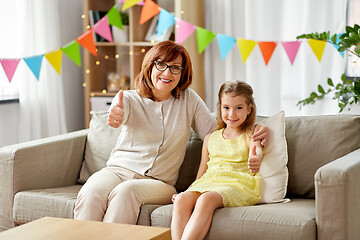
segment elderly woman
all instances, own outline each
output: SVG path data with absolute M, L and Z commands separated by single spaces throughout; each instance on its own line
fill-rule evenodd
M 136 224 L 141 204 L 166 204 L 171 203 L 171 196 L 176 193 L 174 185 L 177 179 L 179 170 L 185 155 L 186 145 L 189 138 L 191 127 L 202 139 L 208 134 L 213 131 L 216 126 L 216 121 L 211 115 L 203 100 L 192 90 L 188 88 L 192 81 L 192 64 L 188 53 L 184 47 L 171 41 L 165 41 L 159 43 L 150 49 L 144 58 L 141 71 L 135 79 L 135 90 L 120 92 L 114 97 L 108 116 L 109 125 L 116 128 L 122 126 L 121 132 L 116 145 L 111 154 L 106 167 L 92 175 L 81 189 L 78 195 L 74 212 L 74 219 Z M 267 126 L 259 126 L 255 129 L 254 140 L 260 140 L 266 145 L 268 131 Z

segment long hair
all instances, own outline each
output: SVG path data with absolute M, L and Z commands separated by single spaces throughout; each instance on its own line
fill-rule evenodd
M 251 110 L 246 119 L 241 125 L 241 129 L 249 139 L 253 131 L 255 125 L 256 115 L 256 105 L 253 96 L 253 91 L 252 87 L 248 84 L 242 81 L 228 81 L 223 84 L 220 88 L 218 95 L 217 112 L 217 130 L 227 127 L 221 116 L 221 100 L 224 94 L 230 94 L 235 97 L 236 96 L 242 96 L 246 99 L 246 103 Z
M 143 60 L 141 69 L 140 73 L 136 77 L 134 86 L 137 91 L 141 96 L 149 98 L 154 99 L 153 89 L 154 87 L 151 79 L 151 75 L 154 64 L 153 61 L 159 60 L 165 62 L 170 62 L 174 60 L 180 56 L 182 59 L 182 63 L 183 71 L 182 69 L 180 80 L 177 86 L 172 90 L 172 94 L 175 98 L 179 97 L 181 91 L 186 90 L 192 82 L 193 71 L 192 70 L 192 64 L 189 55 L 187 51 L 183 46 L 172 41 L 164 41 L 157 44 L 150 49 L 146 54 Z

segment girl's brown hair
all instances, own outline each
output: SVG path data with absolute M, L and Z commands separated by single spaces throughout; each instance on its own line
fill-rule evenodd
M 253 131 L 255 125 L 256 115 L 256 105 L 254 99 L 252 95 L 253 91 L 252 87 L 248 84 L 242 81 L 228 81 L 223 84 L 220 89 L 218 94 L 217 115 L 217 125 L 218 123 L 217 130 L 227 127 L 221 116 L 221 100 L 224 94 L 230 94 L 233 96 L 243 96 L 246 100 L 247 105 L 251 108 L 251 111 L 242 125 L 241 123 L 241 130 L 245 132 L 247 137 L 250 137 Z
M 179 97 L 181 91 L 186 90 L 192 82 L 192 64 L 189 55 L 187 51 L 183 46 L 172 41 L 164 41 L 157 44 L 150 49 L 146 54 L 143 60 L 141 69 L 140 73 L 136 76 L 134 86 L 137 91 L 141 96 L 149 98 L 154 100 L 154 95 L 152 90 L 154 87 L 151 78 L 151 73 L 154 65 L 154 61 L 170 62 L 174 60 L 180 56 L 182 59 L 182 65 L 183 69 L 181 73 L 181 77 L 179 82 L 177 86 L 172 90 L 172 94 L 175 98 Z

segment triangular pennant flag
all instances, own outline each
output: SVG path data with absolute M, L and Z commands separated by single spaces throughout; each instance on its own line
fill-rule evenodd
M 176 30 L 175 28 L 176 34 L 175 33 L 176 38 L 176 42 L 180 44 L 181 44 L 195 31 L 196 27 L 193 25 L 185 21 L 181 20 L 177 20 L 176 23 Z
M 44 55 L 49 62 L 54 68 L 57 72 L 59 74 L 60 74 L 62 61 L 62 50 L 56 50 L 58 51 L 53 51 L 49 53 L 45 54 Z
M 326 43 L 326 41 L 310 39 L 308 42 L 310 46 L 313 51 L 319 62 L 321 62 L 321 60 Z
M 157 34 L 160 35 L 165 31 L 175 24 L 175 19 L 174 15 L 173 15 L 167 11 L 163 9 L 160 12 L 158 23 L 156 31 Z
M 123 30 L 123 24 L 120 13 L 119 12 L 116 6 L 113 6 L 106 15 L 108 16 L 108 20 L 109 24 L 117 27 Z
M 300 41 L 292 41 L 288 42 L 282 42 L 282 44 L 288 56 L 291 63 L 292 65 L 297 54 L 299 47 L 301 43 Z
M 92 27 L 94 31 L 98 34 L 103 37 L 110 42 L 113 42 L 113 40 L 109 24 L 108 17 L 109 16 L 104 16 L 104 17 L 100 19 L 100 20 L 96 22 L 96 24 Z
M 334 43 L 332 40 L 332 35 L 329 40 L 330 40 L 330 41 L 337 50 L 339 49 L 339 45 L 337 45 L 340 41 L 340 37 L 344 34 L 337 34 L 336 42 Z M 344 56 L 345 51 L 341 51 L 343 52 L 339 52 L 342 56 L 343 58 Z
M 29 58 L 24 58 L 24 60 L 37 79 L 39 80 L 40 70 L 41 70 L 42 60 L 44 55 L 37 55 L 39 56 L 27 57 Z
M 76 40 L 81 46 L 85 48 L 89 51 L 95 56 L 97 56 L 97 53 L 94 41 L 93 35 L 93 31 L 94 30 L 90 29 L 78 37 Z
M 123 5 L 122 10 L 123 11 L 135 5 L 142 0 L 126 0 Z
M 22 59 L 0 59 L 0 61 L 2 65 L 9 82 L 11 83 L 11 81 L 15 72 L 19 62 Z
M 258 42 L 258 44 L 262 53 L 264 61 L 265 61 L 266 65 L 267 65 L 277 45 L 278 44 L 274 42 L 270 42 L 262 41 L 263 42 Z
M 242 59 L 244 65 L 246 61 L 249 55 L 250 55 L 257 43 L 256 42 L 252 40 L 242 39 L 237 39 L 237 41 L 239 48 L 239 49 Z
M 219 42 L 219 47 L 221 55 L 221 59 L 224 60 L 227 55 L 233 47 L 236 42 L 236 38 L 234 38 L 234 37 L 221 34 L 217 34 L 218 44 Z
M 200 27 L 196 27 L 197 42 L 198 48 L 198 52 L 200 55 L 211 42 L 216 36 L 216 34 L 210 31 Z
M 74 40 L 69 43 L 61 48 L 62 51 L 75 63 L 80 67 L 81 65 L 81 61 L 80 50 L 79 43 L 76 41 Z
M 149 20 L 151 18 L 156 15 L 160 12 L 159 6 L 151 0 L 145 0 L 145 3 L 142 9 L 140 19 L 140 24 L 142 24 Z

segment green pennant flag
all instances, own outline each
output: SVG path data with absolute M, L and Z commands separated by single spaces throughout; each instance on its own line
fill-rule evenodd
M 198 48 L 198 52 L 200 55 L 211 42 L 216 36 L 216 34 L 210 31 L 200 27 L 196 27 L 197 42 Z
M 111 25 L 113 25 L 123 30 L 123 24 L 120 13 L 119 12 L 116 6 L 112 7 L 107 14 L 109 23 Z
M 74 62 L 75 62 L 80 68 L 82 64 L 81 63 L 80 49 L 79 44 L 77 41 L 74 40 L 69 43 L 61 48 L 62 51 Z

